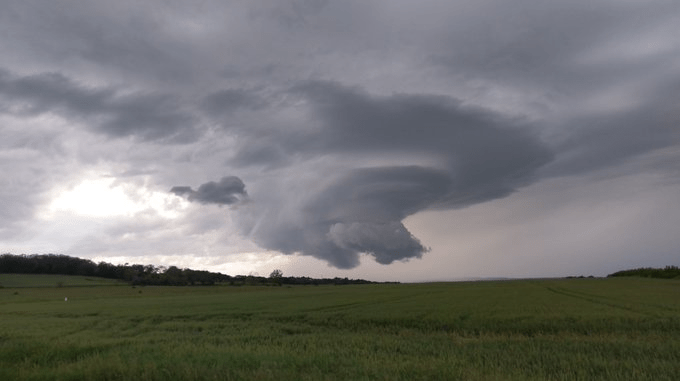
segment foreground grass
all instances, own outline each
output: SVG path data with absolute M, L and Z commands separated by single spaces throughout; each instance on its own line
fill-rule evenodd
M 403 380 L 462 379 L 485 380 L 677 380 L 680 374 L 680 281 L 630 278 L 381 285 L 302 287 L 174 287 L 97 287 L 0 289 L 0 380 L 328 380 Z

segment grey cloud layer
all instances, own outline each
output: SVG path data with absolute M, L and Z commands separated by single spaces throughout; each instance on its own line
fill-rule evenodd
M 555 148 L 561 154 L 554 164 L 546 168 L 546 175 L 572 175 L 614 166 L 643 155 L 659 150 L 680 146 L 680 114 L 676 94 L 680 94 L 680 77 L 664 86 L 656 89 L 655 94 L 651 94 L 636 105 L 621 111 L 610 112 L 602 114 L 581 116 L 570 119 L 566 123 L 577 126 L 569 137 L 558 143 Z
M 677 179 L 680 115 L 678 111 L 680 39 L 677 34 L 680 11 L 677 1 L 624 2 L 604 0 L 549 2 L 535 0 L 459 2 L 280 0 L 209 1 L 187 5 L 177 2 L 133 1 L 60 3 L 6 0 L 0 13 L 0 43 L 4 51 L 0 76 L 0 124 L 2 133 L 0 165 L 4 173 L 0 194 L 12 203 L 0 205 L 2 218 L 29 220 L 63 176 L 100 165 L 115 173 L 144 173 L 149 183 L 200 204 L 240 205 L 223 212 L 231 214 L 241 233 L 269 250 L 314 256 L 342 269 L 356 267 L 363 252 L 382 264 L 421 257 L 429 248 L 404 227 L 404 219 L 422 211 L 455 209 L 498 199 L 549 177 L 578 175 L 620 167 L 643 157 L 669 178 Z M 95 142 L 87 159 L 64 151 Z M 56 116 L 53 128 L 34 128 Z M 8 223 L 2 222 L 0 234 L 14 234 Z M 187 217 L 199 230 L 201 222 Z M 632 164 L 626 171 L 642 171 Z
M 82 120 L 95 131 L 115 137 L 134 136 L 144 140 L 170 139 L 176 141 L 189 141 L 195 139 L 195 119 L 191 114 L 181 111 L 181 107 L 171 96 L 155 94 L 121 94 L 109 88 L 94 88 L 81 85 L 58 73 L 47 73 L 29 76 L 14 76 L 5 71 L 0 71 L 0 97 L 4 102 L 4 108 L 0 111 L 22 116 L 31 116 L 52 112 L 76 120 Z

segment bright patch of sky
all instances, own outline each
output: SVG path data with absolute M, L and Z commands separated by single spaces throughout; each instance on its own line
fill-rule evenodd
M 103 217 L 132 216 L 137 213 L 150 210 L 165 218 L 177 218 L 188 206 L 188 202 L 181 198 L 169 193 L 151 190 L 124 183 L 114 178 L 100 178 L 98 179 L 86 179 L 70 189 L 61 190 L 51 202 L 44 217 L 49 218 L 60 212 L 67 212 L 82 216 Z

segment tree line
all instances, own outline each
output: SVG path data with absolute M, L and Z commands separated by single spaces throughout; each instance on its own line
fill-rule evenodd
M 608 277 L 618 277 L 633 276 L 654 278 L 671 279 L 680 279 L 680 268 L 676 266 L 667 266 L 663 268 L 641 268 L 626 270 L 619 271 L 608 275 Z
M 58 254 L 46 254 L 16 255 L 7 253 L 0 255 L 0 273 L 41 274 L 50 274 L 92 276 L 121 280 L 136 285 L 161 285 L 178 286 L 223 284 L 236 286 L 249 285 L 314 285 L 331 284 L 338 285 L 378 283 L 361 279 L 335 278 L 285 277 L 280 270 L 274 270 L 269 277 L 250 275 L 240 275 L 232 276 L 220 273 L 184 268 L 134 264 L 128 264 L 116 265 L 105 262 L 96 263 L 90 260 Z

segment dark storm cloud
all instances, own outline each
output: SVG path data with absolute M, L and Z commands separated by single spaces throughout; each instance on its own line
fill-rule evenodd
M 420 257 L 429 250 L 403 226 L 402 219 L 439 201 L 450 189 L 450 175 L 443 171 L 415 166 L 355 169 L 334 178 L 332 182 L 319 188 L 312 183 L 304 188 L 305 196 L 301 200 L 291 193 L 285 193 L 291 198 L 264 205 L 253 205 L 251 211 L 256 214 L 248 220 L 248 210 L 242 212 L 247 216 L 238 216 L 245 234 L 264 247 L 290 254 L 297 252 L 324 260 L 337 268 L 351 268 L 359 265 L 359 253 L 366 253 L 382 264 L 388 264 L 394 261 Z
M 310 103 L 315 120 L 325 128 L 312 141 L 320 152 L 340 152 L 345 153 L 360 152 L 409 154 L 431 157 L 452 174 L 453 184 L 445 202 L 451 206 L 459 206 L 507 195 L 517 187 L 529 183 L 535 170 L 552 159 L 552 153 L 531 131 L 531 126 L 524 122 L 491 111 L 464 105 L 454 98 L 442 96 L 400 94 L 389 96 L 372 96 L 358 89 L 351 89 L 335 84 L 317 82 L 300 88 Z
M 638 60 L 632 59 L 620 60 L 615 63 L 608 63 L 605 71 L 594 73 L 577 62 L 583 55 L 596 53 L 625 41 L 629 44 L 627 49 L 632 52 L 638 48 L 639 39 L 665 23 L 674 23 L 678 10 L 677 3 L 668 1 L 648 2 L 628 2 L 615 6 L 607 1 L 574 1 L 567 3 L 549 3 L 530 0 L 521 0 L 511 4 L 507 3 L 488 2 L 464 13 L 475 21 L 463 20 L 442 31 L 439 42 L 442 52 L 430 54 L 429 59 L 437 65 L 442 65 L 455 74 L 465 73 L 502 83 L 528 84 L 535 85 L 552 94 L 569 92 L 601 85 L 608 81 L 625 76 L 624 72 Z M 649 43 L 661 43 L 662 39 L 656 38 Z M 606 55 L 615 52 L 602 52 Z
M 277 189 L 285 198 L 255 200 L 250 212 L 242 212 L 248 216 L 240 220 L 244 233 L 264 247 L 286 253 L 300 253 L 322 259 L 337 267 L 350 268 L 358 265 L 360 253 L 370 254 L 378 263 L 388 264 L 394 261 L 421 257 L 428 249 L 406 229 L 401 220 L 423 210 L 459 208 L 505 196 L 533 181 L 535 171 L 552 159 L 552 154 L 531 132 L 527 123 L 487 110 L 466 106 L 452 97 L 405 94 L 374 96 L 360 89 L 329 82 L 309 82 L 292 88 L 286 94 L 292 104 L 306 104 L 305 128 L 268 131 L 249 137 L 249 130 L 238 131 L 246 142 L 235 157 L 242 161 L 249 159 L 259 162 L 265 159 L 281 160 L 281 155 L 311 160 L 316 157 L 336 157 L 339 169 L 323 174 L 324 182 L 304 184 L 303 198 L 284 187 Z M 354 160 L 355 155 L 369 155 L 374 158 L 392 157 L 412 164 L 367 166 Z M 193 192 L 188 188 L 175 188 L 175 193 Z
M 321 221 L 335 222 L 368 221 L 378 222 L 399 221 L 410 215 L 442 202 L 453 189 L 453 175 L 443 170 L 418 166 L 401 166 L 399 167 L 382 167 L 354 169 L 337 177 L 317 195 L 309 200 L 304 210 Z
M 444 166 L 472 176 L 479 176 L 467 169 L 471 167 L 482 169 L 490 177 L 496 177 L 513 171 L 515 179 L 522 177 L 521 169 L 525 167 L 527 174 L 551 159 L 551 153 L 533 134 L 531 125 L 524 121 L 508 117 L 492 111 L 464 105 L 458 100 L 448 96 L 413 94 L 398 94 L 387 96 L 374 96 L 357 87 L 349 87 L 336 82 L 312 81 L 297 85 L 284 93 L 289 103 L 304 102 L 307 112 L 303 127 L 295 126 L 285 126 L 277 130 L 264 130 L 247 127 L 237 131 L 244 139 L 244 144 L 236 156 L 239 164 L 249 164 L 242 157 L 254 157 L 249 152 L 264 152 L 269 148 L 279 153 L 271 157 L 278 160 L 283 155 L 295 155 L 309 158 L 329 154 L 412 154 L 434 157 Z
M 596 115 L 586 115 L 567 120 L 568 124 L 575 127 L 570 135 L 555 146 L 560 155 L 554 163 L 546 167 L 546 175 L 575 175 L 618 165 L 635 158 L 658 150 L 680 146 L 680 112 L 677 105 L 676 94 L 680 94 L 680 77 L 663 86 L 656 89 L 656 93 L 637 106 L 614 112 Z
M 245 189 L 245 185 L 240 178 L 233 176 L 223 177 L 219 182 L 210 182 L 200 185 L 196 191 L 187 186 L 176 186 L 171 189 L 170 192 L 180 196 L 186 197 L 191 201 L 195 201 L 204 204 L 208 204 L 229 205 L 237 203 L 247 198 L 247 193 Z
M 627 2 L 615 6 L 607 1 L 558 3 L 552 4 L 523 0 L 510 6 L 488 3 L 473 11 L 476 24 L 459 24 L 444 31 L 438 43 L 444 53 L 435 53 L 427 57 L 429 61 L 455 75 L 465 74 L 490 87 L 499 86 L 529 94 L 538 94 L 536 102 L 558 110 L 566 103 L 564 115 L 549 115 L 543 122 L 543 129 L 559 131 L 560 137 L 548 142 L 557 159 L 540 174 L 554 176 L 579 175 L 598 170 L 614 167 L 648 153 L 680 144 L 678 132 L 677 94 L 680 75 L 671 62 L 677 61 L 679 50 L 677 44 L 669 43 L 680 8 L 675 2 Z M 497 8 L 495 12 L 483 12 L 489 6 Z
M 243 234 L 268 250 L 313 256 L 340 268 L 356 267 L 363 252 L 382 264 L 419 257 L 440 242 L 422 242 L 407 229 L 403 220 L 423 211 L 456 209 L 503 198 L 524 187 L 561 175 L 585 182 L 584 175 L 597 170 L 640 175 L 642 168 L 662 171 L 658 160 L 664 160 L 666 181 L 678 180 L 678 52 L 677 24 L 680 7 L 676 1 L 617 2 L 609 0 L 448 2 L 286 0 L 202 1 L 198 4 L 166 1 L 52 2 L 5 0 L 0 15 L 0 43 L 5 71 L 0 71 L 0 169 L 7 175 L 0 181 L 1 217 L 26 222 L 66 184 L 103 173 L 155 189 L 172 188 L 171 192 L 200 204 L 239 205 L 229 213 Z M 186 215 L 183 222 L 208 232 L 197 215 Z M 199 184 L 237 170 L 240 177 Z M 55 135 L 49 148 L 42 140 L 48 132 Z
M 28 76 L 14 76 L 6 71 L 0 71 L 0 97 L 5 105 L 4 112 L 20 116 L 32 116 L 51 112 L 70 118 L 83 121 L 95 131 L 114 137 L 134 136 L 144 140 L 166 139 L 178 142 L 187 142 L 196 138 L 195 119 L 190 113 L 182 111 L 181 105 L 170 96 L 151 93 L 132 93 L 126 94 L 109 88 L 93 87 L 80 84 L 59 73 L 46 73 Z
M 176 7 L 168 3 L 161 5 L 150 3 L 144 4 L 121 1 L 115 3 L 79 2 L 75 4 L 41 3 L 37 6 L 31 2 L 3 0 L 3 11 L 0 18 L 6 32 L 14 36 L 22 45 L 14 46 L 14 50 L 34 59 L 51 61 L 55 65 L 65 60 L 78 64 L 90 62 L 89 69 L 101 72 L 121 70 L 128 79 L 171 81 L 183 80 L 191 77 L 191 72 L 186 64 L 188 47 L 165 36 L 162 26 L 165 17 L 171 19 L 174 12 L 182 12 L 181 6 Z
M 265 106 L 264 100 L 260 99 L 254 92 L 243 89 L 226 89 L 214 93 L 204 98 L 200 107 L 206 112 L 217 117 L 223 116 L 239 109 L 256 110 Z
M 397 260 L 420 257 L 428 250 L 404 226 L 401 222 L 405 217 L 437 204 L 451 191 L 452 180 L 450 174 L 440 170 L 416 166 L 355 169 L 340 177 L 323 189 L 315 196 L 310 198 L 302 209 L 305 216 L 306 225 L 315 227 L 318 236 L 304 235 L 307 244 L 322 241 L 326 246 L 333 245 L 338 249 L 313 255 L 335 264 L 348 263 L 358 263 L 358 253 L 366 253 L 374 257 L 377 262 L 387 264 Z M 337 258 L 338 253 L 344 258 Z

